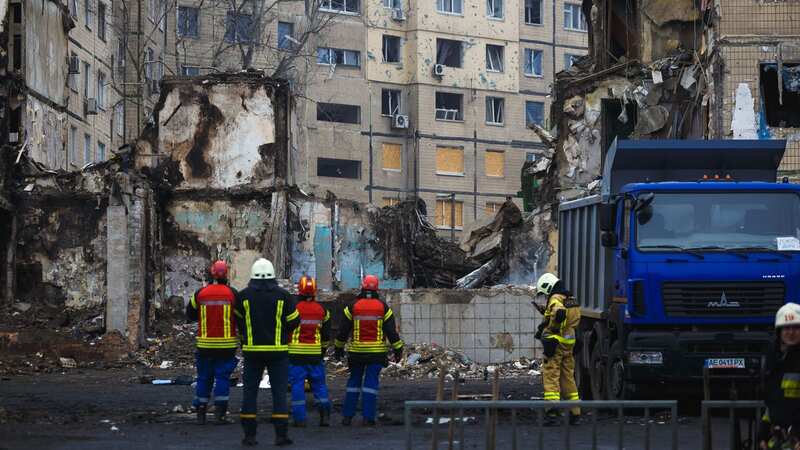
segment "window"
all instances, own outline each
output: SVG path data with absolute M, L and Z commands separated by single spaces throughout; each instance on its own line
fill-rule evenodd
M 525 23 L 532 25 L 542 25 L 543 23 L 542 18 L 543 4 L 542 0 L 525 0 Z
M 388 143 L 382 143 L 382 168 L 383 170 L 400 172 L 402 168 L 401 158 L 402 152 L 402 148 L 400 144 Z
M 151 80 L 155 79 L 154 76 L 155 72 L 153 69 L 156 63 L 154 51 L 152 48 L 147 48 L 145 52 L 145 59 L 144 63 L 145 67 L 145 76 L 146 80 Z
M 99 39 L 105 42 L 106 40 L 106 4 L 102 2 L 98 2 L 98 31 L 97 29 Z
M 77 19 L 78 15 L 78 0 L 69 0 L 69 3 L 68 1 L 70 15 L 73 19 Z
M 524 51 L 524 74 L 530 76 L 542 77 L 543 75 L 542 65 L 543 51 L 539 50 L 525 48 Z
M 124 40 L 120 39 L 118 42 L 116 59 L 118 64 L 118 67 L 123 68 L 126 66 L 126 48 Z M 125 71 L 120 71 L 123 72 Z
M 400 203 L 400 199 L 396 197 L 383 197 L 382 200 L 382 207 L 391 207 L 399 204 Z
M 486 202 L 485 205 L 485 212 L 487 216 L 494 216 L 499 210 L 503 204 L 504 203 L 496 202 Z
M 163 31 L 165 30 L 166 12 L 166 0 L 158 0 L 158 26 L 159 30 Z
M 13 64 L 14 70 L 22 70 L 23 54 L 23 50 L 22 35 L 16 34 L 13 38 L 13 47 L 14 45 L 13 54 Z
M 17 24 L 21 24 L 22 22 L 22 4 L 20 3 L 12 3 L 11 6 L 12 13 L 13 23 Z
M 569 54 L 565 54 L 564 57 L 564 70 L 569 70 L 578 59 L 581 58 L 581 55 Z
M 181 75 L 184 76 L 198 76 L 200 72 L 200 71 L 199 67 L 195 66 L 190 66 L 182 65 L 181 70 Z
M 157 1 L 159 0 L 149 0 L 148 3 L 148 7 L 147 16 L 150 21 L 154 23 L 155 23 L 156 17 L 155 17 L 157 9 Z
M 570 30 L 583 31 L 587 31 L 587 25 L 580 4 L 566 3 L 564 5 L 564 28 Z
M 92 146 L 91 136 L 89 134 L 85 134 L 84 139 L 84 164 L 87 164 L 93 161 Z
M 85 25 L 87 29 L 91 30 L 91 27 L 94 22 L 94 18 L 92 6 L 92 0 L 85 0 Z
M 324 11 L 342 13 L 349 13 L 358 14 L 360 11 L 359 4 L 359 0 L 321 0 L 320 9 Z
M 79 74 L 69 74 L 68 79 L 68 84 L 70 89 L 74 92 L 78 92 L 78 80 Z M 71 54 L 71 58 L 77 58 L 77 57 L 76 53 L 72 52 Z
M 437 147 L 436 160 L 436 175 L 443 175 L 464 176 L 464 156 L 463 149 L 458 147 Z
M 492 18 L 499 19 L 503 19 L 503 0 L 487 0 L 487 17 Z
M 97 156 L 99 162 L 105 161 L 106 151 L 106 146 L 104 143 L 98 142 L 98 158 Z
M 360 122 L 360 106 L 342 104 L 326 103 L 317 103 L 317 120 L 320 121 L 359 124 Z
M 393 89 L 382 89 L 382 110 L 381 114 L 385 116 L 392 116 L 400 114 L 401 91 Z
M 462 67 L 462 42 L 453 40 L 443 39 L 437 38 L 437 54 L 436 63 L 450 67 L 454 67 L 458 68 Z
M 452 14 L 456 14 L 461 15 L 463 12 L 463 0 L 437 0 L 437 11 L 441 13 Z
M 525 161 L 536 161 L 536 155 L 535 153 L 527 152 L 526 155 Z
M 317 176 L 324 177 L 332 177 L 341 178 L 360 179 L 361 165 L 361 161 L 328 158 L 317 158 Z
M 77 128 L 71 125 L 69 133 L 68 154 L 68 163 L 73 164 L 77 163 L 77 153 L 76 155 L 77 147 Z
M 487 71 L 498 72 L 503 72 L 503 53 L 504 47 L 500 46 L 487 44 L 486 47 L 486 65 Z
M 226 13 L 225 32 L 224 41 L 231 43 L 247 43 L 252 42 L 253 38 L 254 26 L 252 15 L 246 14 L 238 14 L 230 11 Z
M 501 125 L 504 123 L 504 99 L 497 97 L 486 97 L 486 122 L 490 124 Z
M 760 73 L 760 89 L 762 102 L 768 126 L 777 127 L 800 127 L 800 64 L 783 62 L 780 78 L 778 72 L 779 68 L 776 63 L 761 64 Z M 783 89 L 778 89 L 782 81 Z
M 84 81 L 83 92 L 84 98 L 89 98 L 90 87 L 91 81 L 91 65 L 87 62 L 83 62 L 84 70 Z
M 459 94 L 440 92 L 436 92 L 436 96 L 435 100 L 436 104 L 435 117 L 438 120 L 443 120 L 458 121 L 463 120 L 463 95 Z
M 360 67 L 360 52 L 358 51 L 332 48 L 323 47 L 319 47 L 317 51 L 317 63 L 325 65 L 339 65 L 349 67 Z
M 387 8 L 396 9 L 401 9 L 402 5 L 400 0 L 382 0 L 383 7 Z
M 440 228 L 452 229 L 451 228 L 459 229 L 463 227 L 463 202 L 459 201 L 454 202 L 449 199 L 436 199 L 436 208 L 435 225 Z M 455 219 L 455 223 L 453 223 L 453 218 Z M 454 205 L 456 209 L 452 209 Z
M 504 151 L 488 150 L 485 153 L 485 175 L 488 177 L 504 177 L 504 171 L 505 155 Z
M 293 44 L 294 24 L 287 22 L 278 22 L 278 48 L 283 49 L 293 49 Z
M 526 127 L 533 123 L 542 126 L 544 122 L 544 103 L 535 101 L 526 101 Z
M 106 76 L 103 72 L 99 71 L 97 73 L 97 105 L 100 110 L 105 110 L 106 101 L 107 93 Z
M 119 136 L 124 136 L 124 130 L 125 126 L 124 121 L 124 104 L 121 102 L 115 105 L 114 110 L 114 117 L 115 127 L 116 131 Z
M 383 35 L 383 58 L 384 62 L 391 63 L 396 63 L 400 62 L 400 37 L 388 35 Z
M 184 37 L 197 38 L 199 35 L 199 9 L 195 7 L 179 6 L 177 13 L 177 20 L 176 29 L 178 37 Z

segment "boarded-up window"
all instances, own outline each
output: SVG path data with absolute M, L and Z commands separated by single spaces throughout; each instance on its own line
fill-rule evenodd
M 487 150 L 485 153 L 485 168 L 486 176 L 495 177 L 504 177 L 504 167 L 505 155 L 503 151 Z
M 395 197 L 383 197 L 382 200 L 382 206 L 385 207 L 389 207 L 394 206 L 400 203 L 400 199 Z
M 383 160 L 382 167 L 384 170 L 401 171 L 402 167 L 401 160 L 402 148 L 400 144 L 387 143 L 383 143 L 382 148 Z
M 453 175 L 464 176 L 464 157 L 462 148 L 450 147 L 438 147 L 436 157 L 436 174 Z
M 502 205 L 502 203 L 498 202 L 486 202 L 485 205 L 485 211 L 487 216 L 494 216 L 499 210 Z
M 455 228 L 463 228 L 463 202 L 459 201 L 455 201 L 455 211 L 453 211 L 453 201 L 449 199 L 437 199 L 436 204 L 436 212 L 435 223 L 437 227 L 446 228 L 453 228 L 453 217 L 455 220 Z

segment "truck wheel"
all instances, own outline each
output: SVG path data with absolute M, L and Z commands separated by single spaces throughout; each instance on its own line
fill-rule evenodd
M 628 400 L 632 398 L 631 391 L 632 386 L 625 380 L 624 364 L 622 346 L 621 342 L 617 341 L 612 346 L 609 353 L 607 372 L 607 391 L 609 400 Z
M 589 369 L 589 383 L 591 394 L 593 400 L 607 400 L 606 389 L 606 374 L 605 361 L 602 355 L 601 341 L 597 341 L 593 347 L 590 358 L 591 366 Z

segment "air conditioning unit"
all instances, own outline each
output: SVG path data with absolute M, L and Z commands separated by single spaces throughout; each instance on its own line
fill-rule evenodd
M 404 12 L 401 8 L 397 8 L 392 10 L 391 16 L 393 20 L 401 22 L 406 20 L 406 17 Z
M 68 69 L 68 74 L 79 74 L 80 72 L 80 62 L 78 57 L 76 56 L 70 56 L 69 60 Z
M 405 129 L 409 128 L 409 117 L 406 115 L 402 115 L 398 114 L 393 116 L 393 120 L 392 125 L 393 128 L 401 129 Z
M 97 105 L 97 100 L 94 98 L 87 98 L 84 103 L 84 111 L 85 115 L 96 115 L 98 110 Z
M 435 64 L 434 67 L 433 72 L 434 76 L 441 77 L 444 75 L 445 70 L 445 66 L 442 64 Z

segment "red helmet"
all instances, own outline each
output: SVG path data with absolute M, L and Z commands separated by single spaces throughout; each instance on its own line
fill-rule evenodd
M 377 276 L 373 275 L 366 275 L 362 281 L 362 289 L 366 291 L 377 291 L 379 288 L 379 280 Z
M 303 275 L 298 282 L 297 289 L 298 287 L 298 293 L 300 296 L 313 297 L 316 295 L 316 282 L 314 278 L 309 276 Z
M 209 270 L 212 279 L 219 280 L 226 279 L 228 272 L 228 267 L 225 261 L 219 260 L 214 262 L 211 266 Z

